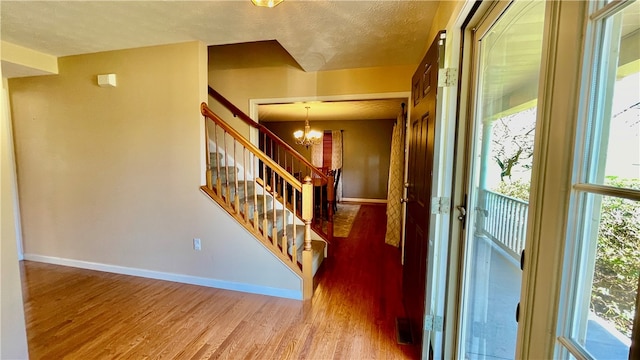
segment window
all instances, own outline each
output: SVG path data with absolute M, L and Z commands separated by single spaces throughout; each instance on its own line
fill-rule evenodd
M 630 354 L 632 342 L 639 337 L 638 318 L 638 287 L 640 279 L 640 45 L 640 2 L 613 1 L 609 2 L 593 2 L 589 21 L 584 72 L 584 81 L 574 161 L 574 172 L 565 262 L 566 275 L 563 280 L 564 290 L 559 318 L 557 351 L 559 358 L 596 359 L 612 359 L 637 358 L 638 354 Z

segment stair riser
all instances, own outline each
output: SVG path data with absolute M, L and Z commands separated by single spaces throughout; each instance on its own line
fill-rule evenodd
M 212 126 L 207 125 L 209 137 L 207 150 L 208 154 L 207 185 L 201 187 L 204 192 L 223 207 L 236 220 L 249 231 L 286 265 L 303 279 L 302 290 L 304 299 L 311 299 L 313 292 L 313 277 L 324 258 L 326 242 L 311 240 L 311 251 L 303 251 L 304 244 L 305 228 L 295 213 L 301 210 L 302 192 L 299 188 L 294 192 L 294 185 L 283 183 L 287 177 L 277 171 L 277 166 L 273 166 L 266 160 L 255 169 L 251 165 L 252 175 L 248 177 L 247 172 L 254 159 L 269 155 L 245 145 L 241 135 L 226 130 L 225 123 L 203 103 L 201 110 L 206 119 L 213 121 Z M 278 200 L 282 198 L 287 199 L 296 199 L 296 210 L 292 212 L 287 210 L 287 205 Z M 264 182 L 264 189 L 256 184 L 251 177 L 258 176 L 257 169 Z M 298 153 L 292 152 L 292 159 L 301 158 Z M 251 153 L 247 162 L 247 150 Z M 268 194 L 257 194 L 264 191 Z
M 252 220 L 256 209 L 261 220 L 265 211 L 264 200 L 262 196 L 258 196 L 258 201 L 257 206 L 254 206 L 253 198 L 248 199 L 248 204 L 249 218 Z M 273 202 L 271 197 L 266 197 L 266 211 L 272 210 Z M 242 208 L 244 209 L 244 200 L 242 198 L 240 202 Z
M 295 241 L 298 261 L 301 261 L 304 247 L 304 225 L 296 225 L 291 224 L 293 218 L 291 212 L 287 210 L 286 228 L 287 240 L 287 252 L 291 257 L 293 254 L 293 229 L 295 225 Z M 266 231 L 263 233 L 272 238 L 273 230 L 273 199 L 271 195 L 264 196 L 259 193 L 257 197 L 258 204 L 257 208 L 258 212 L 258 227 L 263 231 L 265 208 L 264 203 L 266 200 L 267 222 Z M 314 274 L 324 258 L 324 242 L 313 241 L 314 247 L 313 262 Z M 282 209 L 276 209 L 276 222 L 277 240 L 279 243 L 284 235 L 283 226 L 283 213 Z M 248 202 L 248 218 L 252 220 L 255 214 L 254 209 L 253 184 L 248 184 L 249 197 Z M 241 211 L 244 212 L 244 183 L 239 183 L 238 193 Z M 231 202 L 235 201 L 235 187 L 231 187 Z M 315 243 L 323 243 L 321 251 L 317 251 L 320 246 Z M 226 186 L 223 185 L 223 191 L 226 191 Z M 226 197 L 226 192 L 222 194 Z
M 285 223 L 288 224 L 293 220 L 291 214 L 287 209 L 287 215 L 283 224 L 283 214 L 282 210 L 276 210 L 276 218 L 275 222 L 276 226 L 276 231 L 280 239 L 282 237 L 282 233 L 281 233 Z M 267 233 L 272 235 L 273 231 L 273 227 L 274 221 L 273 210 L 269 210 L 266 216 L 267 220 Z
M 245 194 L 245 181 L 238 181 L 238 186 L 237 189 L 234 182 L 229 183 L 229 187 L 230 200 L 235 201 L 236 194 L 240 198 L 240 202 L 243 203 L 245 196 L 249 196 L 249 201 L 252 201 L 254 195 L 255 189 L 254 184 L 250 182 L 247 184 L 246 195 Z M 222 193 L 225 197 L 227 194 L 227 187 L 226 183 L 222 182 Z M 262 197 L 262 194 L 258 194 L 257 197 L 260 198 Z M 269 194 L 268 198 L 272 198 Z M 214 179 L 214 186 L 216 183 Z
M 293 218 L 292 213 L 288 210 L 286 210 L 286 219 L 283 223 L 283 209 L 276 209 L 276 218 L 275 218 L 278 241 L 284 236 L 284 224 L 287 224 L 287 245 L 289 254 L 292 255 L 293 233 L 293 229 L 294 225 L 292 224 Z M 274 218 L 273 214 L 274 210 L 271 208 L 273 200 L 271 196 L 267 196 L 267 211 L 266 215 L 267 225 L 265 233 L 269 235 L 273 234 L 273 228 Z M 295 225 L 296 237 L 295 241 L 297 249 L 302 249 L 304 242 L 304 225 Z M 264 231 L 263 226 L 264 214 L 263 197 L 259 195 L 258 200 L 259 228 Z M 253 200 L 251 197 L 249 208 L 249 218 L 253 220 L 254 213 L 252 204 Z M 240 199 L 240 203 L 242 207 L 244 199 Z
M 224 168 L 220 168 L 220 174 L 218 174 L 218 170 L 216 168 L 212 169 L 212 178 L 215 183 L 219 177 L 222 184 L 227 184 L 227 178 L 230 185 L 236 182 L 236 174 L 231 167 L 229 170 L 229 173 L 228 178 L 226 172 Z
M 258 193 L 257 198 L 258 227 L 268 236 L 272 238 L 274 221 L 273 214 L 273 199 L 271 195 L 264 196 Z M 241 212 L 245 213 L 245 192 L 244 181 L 238 181 L 238 188 L 235 187 L 235 173 L 229 167 L 229 190 L 230 202 L 234 204 L 236 196 L 238 196 Z M 295 225 L 295 239 L 297 260 L 301 262 L 304 245 L 304 225 Z M 293 231 L 292 216 L 291 212 L 287 210 L 286 228 L 287 238 L 287 251 L 290 256 L 293 256 Z M 247 184 L 248 208 L 248 218 L 253 220 L 255 214 L 254 199 L 254 193 L 255 189 L 254 184 L 251 182 Z M 282 209 L 276 209 L 276 217 L 275 221 L 276 225 L 277 240 L 279 243 L 284 235 L 283 226 L 283 213 Z M 319 246 L 314 243 L 313 267 L 314 269 L 314 274 L 324 258 L 324 244 L 322 247 L 322 251 L 318 251 Z M 222 178 L 221 179 L 222 190 L 221 195 L 227 197 L 227 185 L 224 180 L 226 177 L 226 171 L 221 167 Z M 217 185 L 217 168 L 212 170 L 213 185 Z M 264 225 L 265 201 L 266 201 L 267 220 L 266 231 L 263 230 Z

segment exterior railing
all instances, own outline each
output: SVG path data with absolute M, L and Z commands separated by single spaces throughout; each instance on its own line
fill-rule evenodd
M 478 225 L 478 231 L 483 235 L 491 239 L 499 246 L 517 260 L 520 260 L 520 255 L 524 247 L 525 243 L 528 209 L 528 202 L 487 190 L 480 190 L 480 196 L 484 196 L 484 207 L 482 210 L 484 216 L 480 216 L 481 220 Z

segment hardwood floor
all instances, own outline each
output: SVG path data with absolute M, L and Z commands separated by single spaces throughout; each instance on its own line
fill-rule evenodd
M 404 316 L 401 300 L 401 267 L 399 261 L 399 250 L 384 243 L 385 225 L 385 206 L 363 204 L 356 218 L 350 237 L 336 240 L 333 257 L 323 263 L 313 301 L 305 302 L 72 268 L 26 261 L 21 264 L 30 359 L 219 359 L 414 359 L 418 357 L 415 347 L 396 344 L 395 318 Z

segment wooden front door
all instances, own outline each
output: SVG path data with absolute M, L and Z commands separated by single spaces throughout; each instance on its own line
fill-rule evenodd
M 410 125 L 406 224 L 405 231 L 405 259 L 403 271 L 403 298 L 407 315 L 411 325 L 414 344 L 421 346 L 423 341 L 423 324 L 425 313 L 426 284 L 429 249 L 429 229 L 434 148 L 435 116 L 440 34 L 439 33 L 412 78 L 412 91 Z

